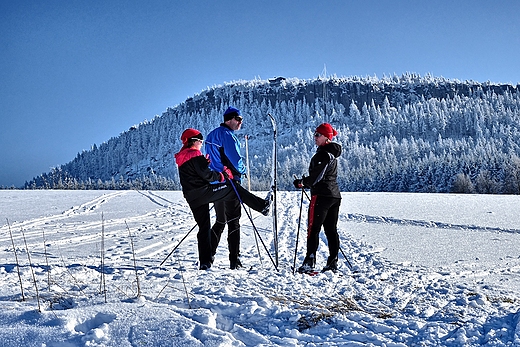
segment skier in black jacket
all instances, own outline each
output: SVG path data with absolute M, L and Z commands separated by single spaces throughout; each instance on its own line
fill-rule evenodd
M 222 172 L 211 171 L 208 159 L 202 155 L 201 149 L 203 141 L 203 136 L 198 130 L 190 128 L 183 132 L 181 138 L 184 147 L 174 156 L 178 166 L 180 182 L 182 187 L 183 194 L 193 214 L 199 228 L 197 236 L 200 267 L 202 271 L 210 268 L 213 262 L 211 242 L 209 203 L 219 200 L 236 199 L 236 194 L 228 179 L 233 173 L 225 166 Z M 268 214 L 271 200 L 258 197 L 239 185 L 234 185 L 243 202 L 254 210 L 266 215 Z M 219 180 L 221 184 L 209 184 Z
M 338 143 L 332 142 L 332 138 L 337 135 L 337 131 L 328 123 L 324 123 L 317 127 L 314 136 L 315 142 L 318 147 L 316 153 L 311 159 L 309 170 L 309 176 L 294 180 L 294 186 L 300 189 L 304 187 L 311 189 L 311 200 L 308 213 L 308 224 L 307 247 L 306 256 L 301 267 L 297 269 L 299 273 L 308 273 L 313 271 L 316 263 L 316 254 L 319 244 L 319 235 L 322 225 L 328 241 L 329 255 L 326 265 L 321 272 L 330 270 L 337 271 L 337 266 L 339 247 L 339 236 L 337 230 L 337 225 L 339 210 L 341 202 L 341 196 L 339 188 L 337 184 L 337 159 L 341 153 L 341 147 Z

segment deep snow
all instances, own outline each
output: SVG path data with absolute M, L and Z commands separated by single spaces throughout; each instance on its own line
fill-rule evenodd
M 0 191 L 0 306 L 0 346 L 255 346 L 259 345 L 308 346 L 338 345 L 345 346 L 520 346 L 519 302 L 520 286 L 520 233 L 519 196 L 377 193 L 344 193 L 339 225 L 342 249 L 352 265 L 353 269 L 341 257 L 339 274 L 293 275 L 292 270 L 301 195 L 297 192 L 278 192 L 279 272 L 275 270 L 260 241 L 260 258 L 251 225 L 244 212 L 242 222 L 242 258 L 247 270 L 228 270 L 226 237 L 221 240 L 214 268 L 208 271 L 197 271 L 196 228 L 163 266 L 158 266 L 195 224 L 181 192 L 117 191 Z M 273 258 L 272 218 L 253 213 L 254 222 Z M 303 258 L 305 243 L 304 217 L 301 226 L 298 248 L 297 267 Z M 21 301 L 21 289 L 7 219 L 13 236 L 19 262 L 25 301 Z M 327 255 L 326 241 L 323 234 L 317 266 L 322 267 Z M 132 245 L 135 251 L 141 295 L 137 298 L 138 288 L 133 263 Z M 102 230 L 104 234 L 104 284 L 101 270 Z M 32 269 L 38 286 L 41 309 L 39 313 Z M 30 252 L 31 268 L 25 248 L 24 235 Z

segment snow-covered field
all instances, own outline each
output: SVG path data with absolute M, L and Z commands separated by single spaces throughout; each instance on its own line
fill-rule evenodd
M 279 272 L 275 269 L 259 239 L 259 257 L 253 229 L 245 214 L 242 220 L 242 259 L 246 270 L 233 271 L 228 269 L 226 236 L 222 239 L 213 268 L 208 271 L 197 271 L 196 228 L 164 264 L 159 265 L 194 225 L 192 215 L 180 192 L 118 191 L 0 191 L 0 346 L 272 346 L 520 346 L 520 196 L 363 193 L 344 193 L 339 225 L 342 249 L 354 269 L 340 256 L 340 273 L 311 276 L 292 273 L 301 195 L 297 192 L 278 192 Z M 253 213 L 254 223 L 273 258 L 272 218 Z M 297 267 L 303 259 L 305 243 L 304 217 L 298 242 Z M 323 232 L 317 266 L 322 267 L 328 253 Z M 19 264 L 19 277 L 7 220 L 12 233 Z M 134 253 L 138 274 L 134 270 Z

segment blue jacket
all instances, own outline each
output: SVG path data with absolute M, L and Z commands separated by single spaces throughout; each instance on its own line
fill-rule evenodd
M 223 123 L 220 126 L 209 133 L 206 138 L 205 145 L 205 152 L 209 155 L 211 171 L 223 172 L 223 166 L 227 167 L 232 171 L 234 180 L 240 181 L 240 177 L 246 173 L 246 167 L 243 159 L 240 153 L 240 143 L 233 130 Z

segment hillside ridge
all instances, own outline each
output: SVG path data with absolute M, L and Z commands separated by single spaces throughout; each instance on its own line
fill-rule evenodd
M 237 106 L 245 116 L 243 129 L 236 134 L 241 138 L 248 134 L 252 185 L 253 189 L 267 189 L 271 165 L 272 130 L 266 113 L 273 113 L 279 125 L 279 180 L 281 189 L 289 189 L 292 176 L 305 174 L 308 162 L 314 151 L 312 129 L 322 122 L 329 122 L 340 132 L 337 141 L 344 146 L 344 154 L 340 159 L 339 181 L 343 191 L 381 191 L 442 192 L 457 191 L 518 194 L 520 183 L 515 180 L 520 139 L 520 86 L 452 80 L 428 75 L 423 77 L 413 73 L 380 78 L 370 77 L 322 77 L 310 80 L 280 77 L 266 80 L 233 81 L 209 88 L 166 110 L 162 115 L 135 126 L 104 143 L 78 154 L 75 159 L 27 182 L 25 188 L 95 189 L 179 189 L 177 170 L 172 156 L 180 147 L 180 134 L 187 127 L 198 128 L 204 135 L 220 124 L 223 112 L 229 105 Z

